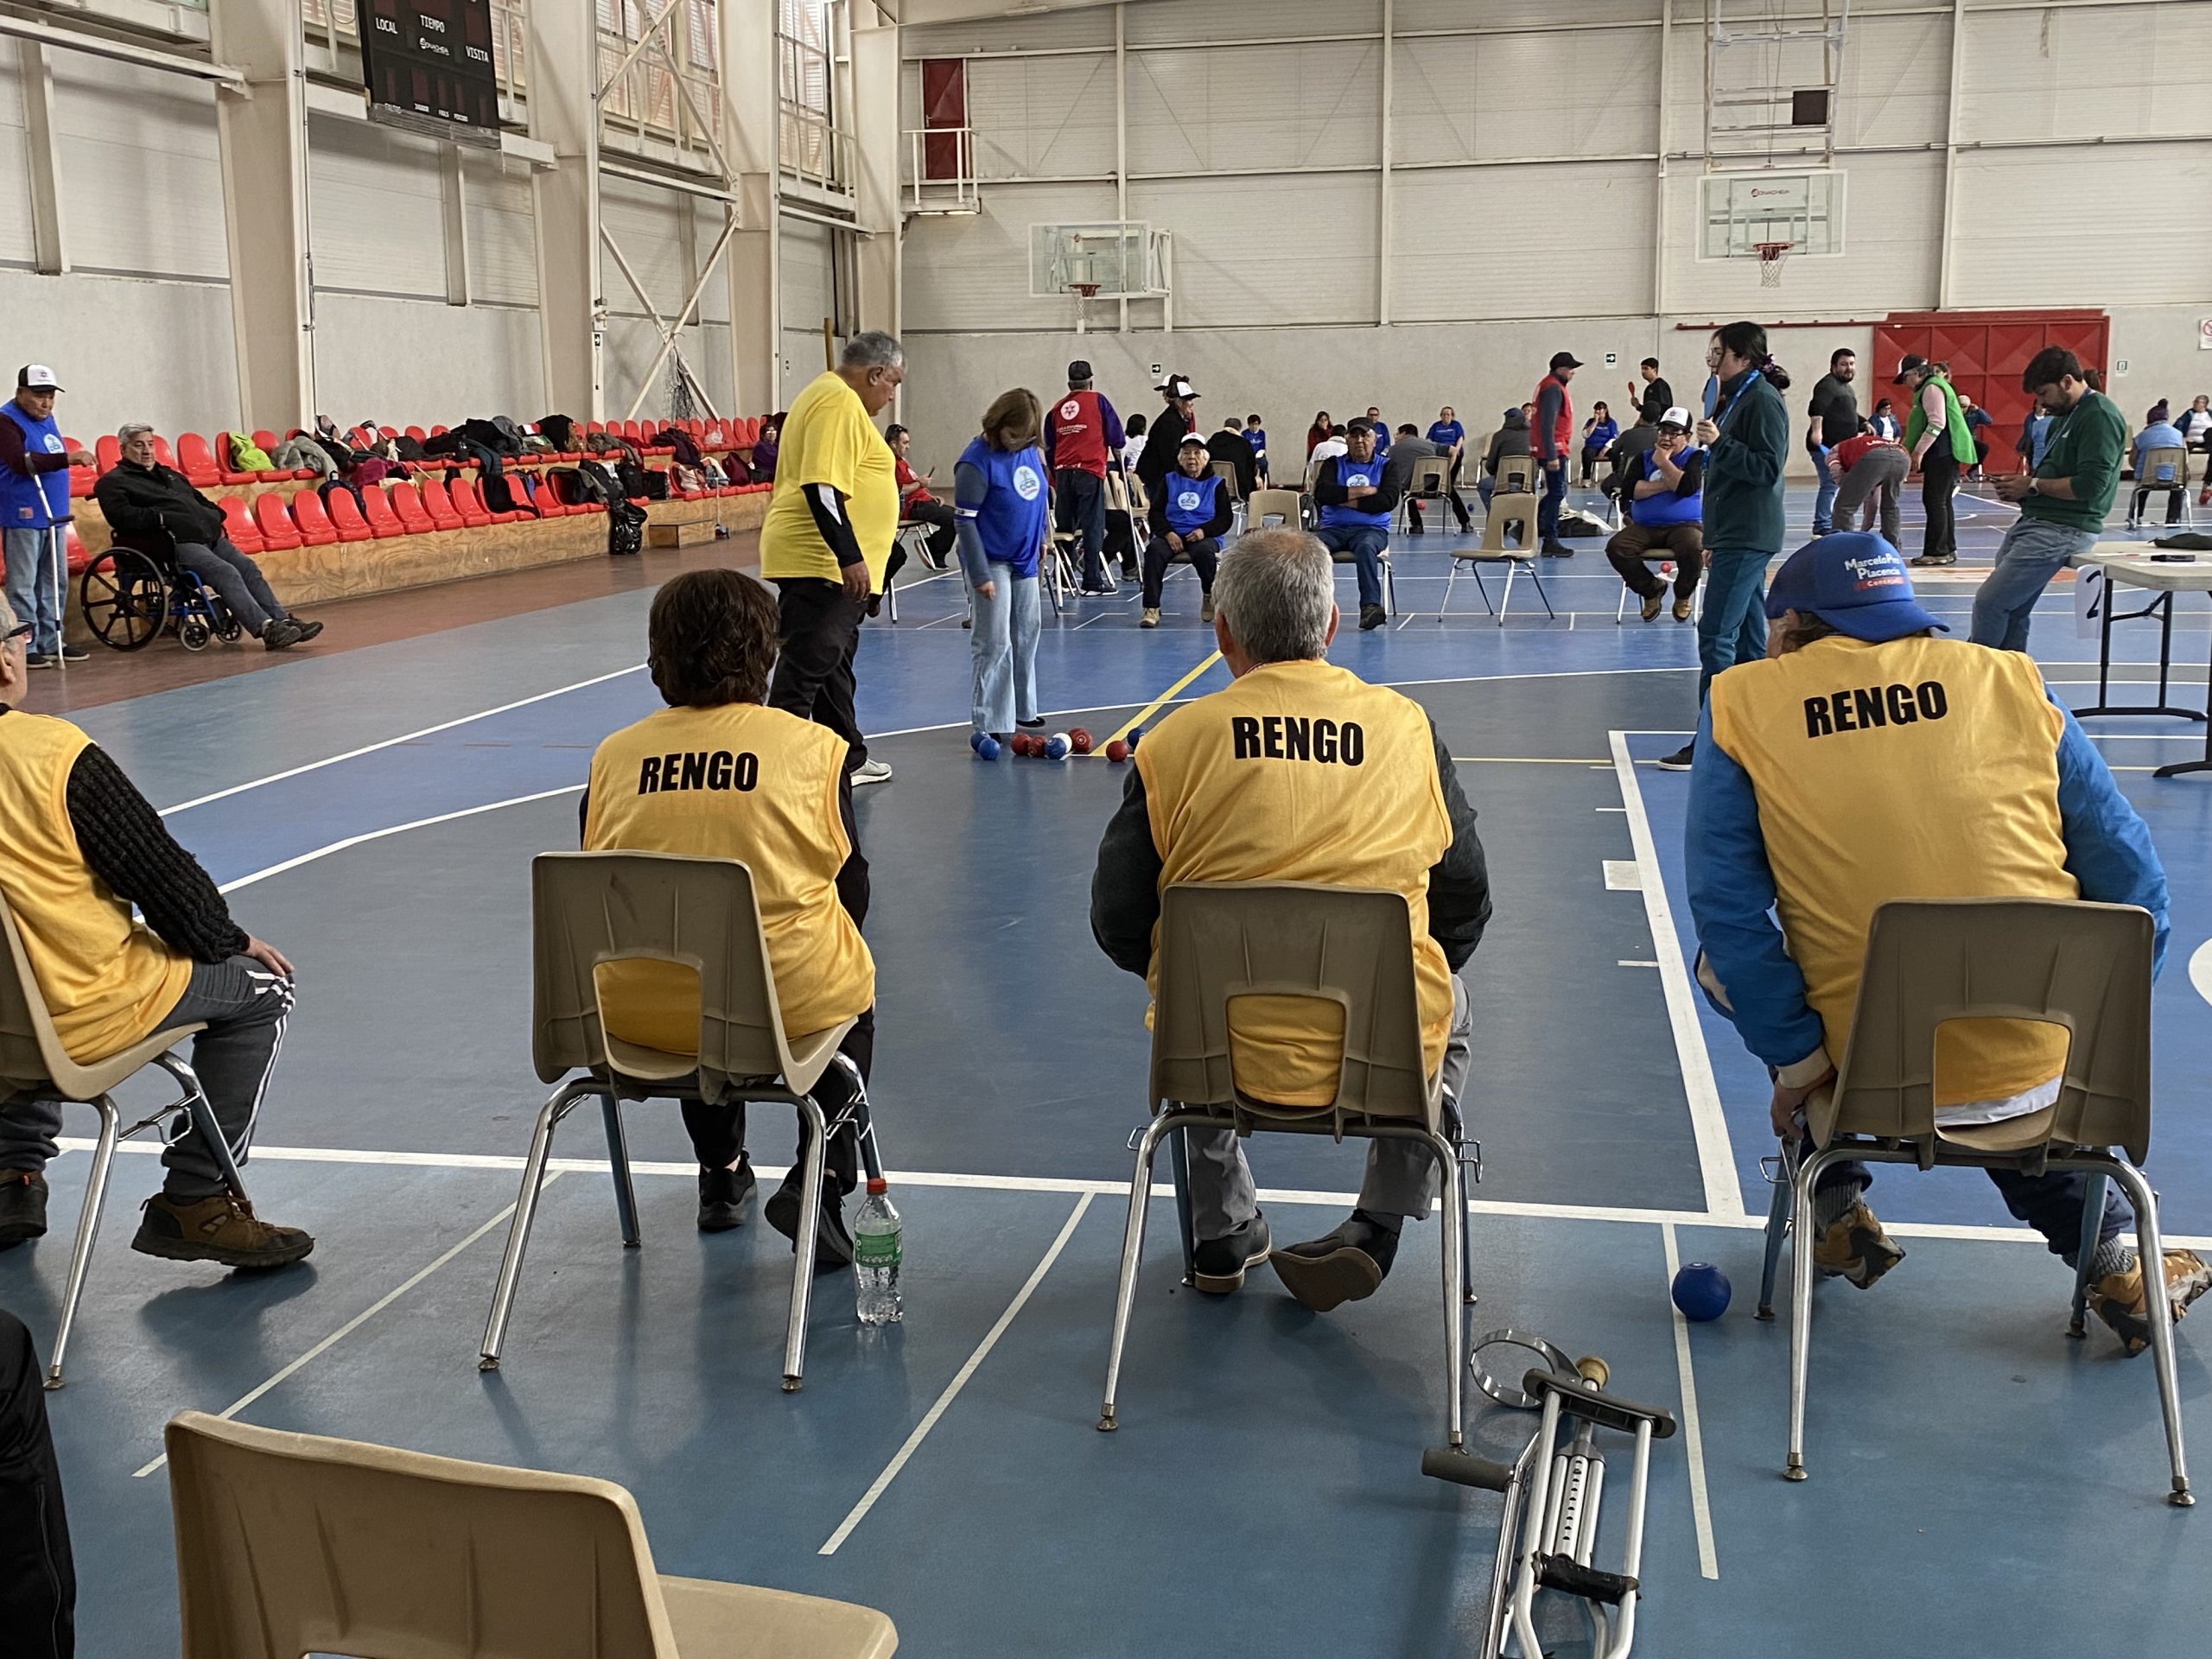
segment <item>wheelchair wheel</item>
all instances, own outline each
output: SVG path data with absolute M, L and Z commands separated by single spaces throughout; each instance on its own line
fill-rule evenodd
M 236 644 L 244 635 L 243 625 L 235 618 L 226 611 L 222 614 L 216 630 L 216 636 L 227 644 Z
M 197 616 L 188 616 L 180 620 L 178 630 L 179 641 L 186 650 L 194 652 L 205 649 L 211 643 L 212 635 L 209 626 Z
M 102 553 L 86 568 L 80 580 L 80 605 L 87 626 L 105 645 L 120 651 L 138 651 L 160 635 L 167 617 L 168 598 L 167 580 L 151 558 L 133 550 L 118 547 Z

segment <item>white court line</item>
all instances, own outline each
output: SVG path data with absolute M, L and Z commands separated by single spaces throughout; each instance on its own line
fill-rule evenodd
M 1091 1202 L 1093 1195 L 1087 1192 L 1080 1198 L 1047 1251 L 994 1325 L 868 1489 L 817 1552 L 822 1557 L 834 1554 L 881 1497 L 1007 1329 L 1059 1256 Z
M 222 885 L 218 890 L 225 895 L 353 847 L 410 830 L 480 815 L 510 806 L 582 792 L 586 785 L 581 783 L 467 808 L 358 834 L 294 856 Z
M 1647 814 L 1624 731 L 1608 733 L 1642 889 L 1691 1118 L 1708 1211 L 1717 1219 L 1732 1220 L 1744 1214 L 1734 1154 L 1657 855 Z
M 2209 940 L 2193 953 L 2189 964 L 2189 973 L 2192 985 L 2206 1001 L 2212 1001 L 2212 940 Z
M 162 816 L 166 817 L 347 760 L 632 674 L 644 671 L 645 664 L 640 664 L 384 740 L 239 784 L 162 809 Z
M 1688 1472 L 1691 1500 L 1701 1576 L 1713 1581 L 1719 1578 L 1709 1507 L 1700 1426 L 1687 1320 L 1679 1309 L 1672 1306 L 1671 1285 L 1681 1266 L 1674 1224 L 1661 1224 L 1681 1400 L 1681 1421 Z
M 443 1267 L 513 1214 L 516 1205 L 512 1202 L 468 1235 L 374 1303 L 217 1414 L 219 1420 L 231 1420 Z M 167 1463 L 165 1452 L 134 1472 L 133 1478 L 143 1478 L 160 1470 Z M 558 1172 L 551 1172 L 546 1177 L 546 1185 L 557 1177 Z

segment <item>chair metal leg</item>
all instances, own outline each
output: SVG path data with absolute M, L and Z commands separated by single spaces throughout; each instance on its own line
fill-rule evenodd
M 1802 1456 L 1808 1357 L 1814 1268 L 1812 1248 L 1814 1197 L 1819 1177 L 1827 1168 L 1852 1156 L 1852 1148 L 1839 1146 L 1809 1154 L 1797 1170 L 1794 1183 L 1794 1224 L 1792 1315 L 1789 1373 L 1789 1452 L 1783 1476 L 1798 1482 L 1808 1478 Z
M 2101 1173 L 2091 1173 L 2085 1185 L 2083 1210 L 2077 1251 L 2076 1276 L 2070 1311 L 2068 1336 L 2080 1340 L 2087 1337 L 2086 1313 L 2094 1259 L 2101 1240 L 2101 1225 L 2107 1189 L 2107 1177 Z
M 550 1097 L 538 1115 L 524 1172 L 480 1355 L 480 1371 L 497 1370 L 523 1258 L 543 1181 L 551 1141 L 559 1122 L 582 1097 L 604 1091 L 602 1084 L 587 1077 L 569 1083 Z
M 609 1154 L 610 1170 L 625 1248 L 639 1248 L 641 1243 L 641 1231 L 620 1101 L 610 1092 L 601 1097 L 603 1122 Z
M 105 1191 L 120 1130 L 119 1114 L 111 1098 L 105 1095 L 91 1103 L 100 1116 L 100 1126 L 89 1173 L 67 1280 L 60 1319 L 44 1385 L 48 1391 L 62 1388 L 65 1353 L 88 1271 L 99 1224 Z
M 1465 1375 L 1465 1304 L 1469 1281 L 1465 1242 L 1467 1225 L 1467 1211 L 1457 1149 L 1444 1135 L 1432 1132 L 1427 1138 L 1439 1162 L 1443 1188 L 1443 1232 L 1440 1252 L 1446 1321 L 1446 1357 L 1447 1374 L 1447 1445 L 1456 1452 L 1464 1446 L 1464 1392 Z
M 1167 1136 L 1173 1186 L 1182 1252 L 1182 1284 L 1192 1286 L 1195 1266 L 1195 1243 L 1194 1227 L 1190 1195 L 1187 1129 L 1177 1128 Z
M 249 1201 L 236 1154 L 217 1121 L 194 1067 L 179 1056 L 170 1052 L 156 1057 L 153 1063 L 168 1073 L 184 1092 L 184 1097 L 177 1103 L 188 1114 L 232 1196 L 241 1202 Z
M 808 1133 L 801 1193 L 801 1216 L 795 1252 L 794 1277 L 788 1325 L 782 1387 L 785 1393 L 798 1391 L 803 1382 L 806 1329 L 816 1260 L 828 1132 L 823 1113 L 810 1096 L 800 1096 L 798 1106 Z
M 1460 563 L 1456 557 L 1449 560 L 1446 588 L 1439 607 L 1438 620 L 1442 620 L 1448 611 L 1449 601 L 1459 567 Z
M 1774 1182 L 1769 1215 L 1765 1229 L 1764 1265 L 1756 1318 L 1763 1322 L 1773 1320 L 1773 1295 L 1782 1250 L 1789 1229 L 1794 1189 L 1784 1152 Z
M 1506 578 L 1500 602 L 1496 613 L 1497 626 L 1502 629 L 1504 626 L 1515 581 L 1520 568 L 1518 560 L 1508 563 Z
M 1550 620 L 1556 620 L 1556 613 L 1552 606 L 1547 591 L 1544 588 L 1538 570 L 1533 564 L 1530 568 L 1531 579 Z
M 2171 1307 L 2165 1291 L 2157 1198 L 2141 1172 L 2124 1158 L 2115 1158 L 2112 1172 L 2136 1211 L 2139 1266 L 2145 1287 L 2145 1300 L 2151 1323 L 2151 1339 L 2164 1429 L 2171 1465 L 2171 1487 L 2167 1501 L 2175 1507 L 2190 1507 L 2195 1502 L 2187 1472 L 2174 1360 Z
M 1173 1121 L 1167 1115 L 1156 1116 L 1138 1135 L 1106 1377 L 1098 1429 L 1108 1433 L 1116 1428 L 1116 1390 L 1136 1286 L 1154 1155 L 1159 1142 Z

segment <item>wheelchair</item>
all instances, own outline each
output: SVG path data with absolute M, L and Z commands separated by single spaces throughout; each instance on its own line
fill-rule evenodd
M 144 548 L 118 543 L 92 559 L 79 578 L 79 603 L 87 627 L 105 645 L 123 652 L 139 651 L 169 629 L 187 651 L 203 651 L 214 638 L 234 643 L 244 634 L 243 626 L 197 575 Z

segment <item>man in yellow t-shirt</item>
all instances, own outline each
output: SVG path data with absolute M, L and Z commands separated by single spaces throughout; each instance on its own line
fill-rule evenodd
M 848 341 L 837 368 L 818 376 L 792 403 L 780 435 L 774 488 L 760 535 L 761 574 L 779 588 L 782 646 L 767 698 L 769 706 L 817 721 L 846 740 L 846 767 L 856 785 L 886 781 L 893 775 L 887 764 L 870 760 L 855 708 L 855 663 L 860 626 L 873 595 L 880 593 L 899 515 L 895 459 L 873 421 L 890 403 L 903 379 L 903 348 L 887 334 L 868 331 Z
M 1427 1065 L 1441 1073 L 1446 1110 L 1455 1112 L 1469 1064 L 1470 1005 L 1457 973 L 1474 950 L 1491 912 L 1484 855 L 1447 749 L 1420 705 L 1325 661 L 1338 624 L 1330 553 L 1310 533 L 1290 528 L 1249 532 L 1223 555 L 1215 585 L 1217 642 L 1235 683 L 1172 712 L 1145 734 L 1121 805 L 1102 842 L 1091 893 L 1093 935 L 1116 964 L 1151 982 L 1161 893 L 1179 882 L 1304 881 L 1400 892 L 1405 894 Z M 1404 1219 L 1429 1214 L 1437 1183 L 1427 1147 L 1402 1139 L 1370 1141 L 1359 1203 L 1347 1221 L 1324 1237 L 1274 1250 L 1242 1150 L 1231 1132 L 1190 1132 L 1195 1286 L 1217 1295 L 1236 1290 L 1247 1268 L 1266 1257 L 1294 1297 L 1317 1312 L 1373 1294 L 1391 1265 Z M 1290 1106 L 1325 1107 L 1335 1096 L 1343 1064 L 1341 1014 L 1333 1026 L 1312 999 L 1242 998 L 1230 1020 L 1238 1085 L 1252 1097 Z
M 868 868 L 859 849 L 842 741 L 822 727 L 761 704 L 776 647 L 775 604 L 760 582 L 723 568 L 679 575 L 656 594 L 649 621 L 649 670 L 668 707 L 607 737 L 594 753 L 582 812 L 584 847 L 715 857 L 743 862 L 752 873 L 785 1033 L 791 1040 L 856 1020 L 813 1093 L 831 1124 L 817 1259 L 825 1271 L 853 1259 L 841 1203 L 858 1182 L 858 1143 L 874 1043 L 874 964 L 859 931 L 868 905 Z M 636 962 L 607 964 L 598 982 L 603 1020 L 611 1035 L 668 1053 L 696 1054 L 701 1015 L 696 976 L 680 964 Z M 736 1228 L 756 1182 L 744 1148 L 744 1107 L 688 1100 L 682 1113 L 700 1161 L 698 1227 L 705 1232 Z M 772 1226 L 796 1239 L 801 1182 L 798 1165 L 762 1210 Z

